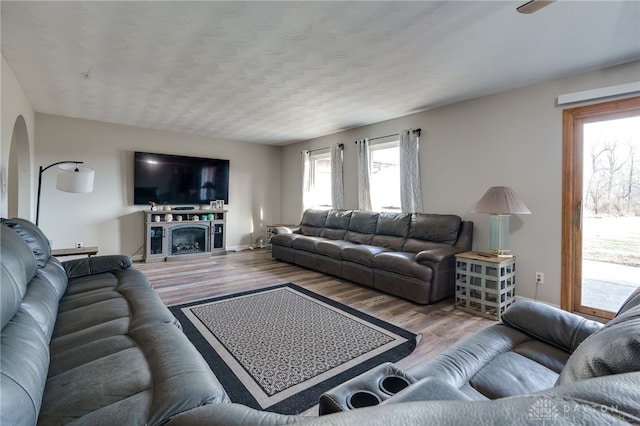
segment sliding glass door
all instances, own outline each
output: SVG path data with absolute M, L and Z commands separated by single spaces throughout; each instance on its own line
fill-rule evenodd
M 563 308 L 604 318 L 611 318 L 624 300 L 640 283 L 640 97 L 564 110 L 563 181 L 563 263 L 562 304 Z

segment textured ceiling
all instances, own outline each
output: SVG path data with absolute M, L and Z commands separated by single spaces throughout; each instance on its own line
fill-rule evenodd
M 520 15 L 514 8 L 525 1 L 313 2 L 182 2 L 165 1 L 101 2 L 13 2 L 1 1 L 1 50 L 37 112 L 205 135 L 214 138 L 281 145 L 328 134 L 467 99 L 640 58 L 640 1 L 558 1 L 532 15 Z

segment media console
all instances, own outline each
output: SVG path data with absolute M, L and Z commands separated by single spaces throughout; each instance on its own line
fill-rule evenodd
M 175 210 L 151 210 L 143 211 L 145 226 L 145 242 L 144 261 L 148 262 L 177 260 L 189 258 L 204 257 L 226 253 L 226 236 L 225 232 L 227 211 L 218 209 Z

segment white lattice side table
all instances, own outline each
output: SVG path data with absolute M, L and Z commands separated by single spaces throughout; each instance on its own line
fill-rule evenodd
M 456 263 L 455 304 L 457 308 L 470 313 L 479 314 L 488 318 L 499 320 L 504 311 L 515 301 L 515 258 L 502 258 L 477 252 L 467 252 L 456 255 Z

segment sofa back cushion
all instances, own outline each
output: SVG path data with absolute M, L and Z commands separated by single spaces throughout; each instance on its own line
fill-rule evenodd
M 460 229 L 461 219 L 458 215 L 429 214 L 421 213 L 412 213 L 411 224 L 408 236 L 410 238 L 454 245 L 456 243 Z
M 300 231 L 303 235 L 316 236 L 320 236 L 320 233 L 326 222 L 328 210 L 320 210 L 308 209 L 304 212 L 300 226 Z
M 371 244 L 377 246 L 388 248 L 397 251 L 401 250 L 405 242 L 411 220 L 411 214 L 395 213 L 390 213 L 386 212 L 380 214 L 375 234 L 372 240 Z
M 352 214 L 352 210 L 330 210 L 327 215 L 325 226 L 320 232 L 320 236 L 323 237 L 335 240 L 343 239 L 348 229 Z
M 377 227 L 378 220 L 380 213 L 368 211 L 354 211 L 352 214 L 348 231 L 345 235 L 345 240 L 358 244 L 370 244 Z
M 625 301 L 620 308 L 616 315 L 616 317 L 633 308 L 640 305 L 640 287 L 637 287 L 632 293 Z
M 33 252 L 36 258 L 39 267 L 43 267 L 51 256 L 51 249 L 49 241 L 44 233 L 33 223 L 24 219 L 17 218 L 7 219 L 2 218 L 2 224 L 12 229 L 23 239 Z
M 27 287 L 36 274 L 38 270 L 35 257 L 28 245 L 14 232 L 4 227 L 0 233 L 1 245 L 0 300 L 0 315 L 2 329 L 19 310 L 23 299 L 27 291 Z
M 601 329 L 590 336 L 575 350 L 567 362 L 556 384 L 563 384 L 601 376 L 640 371 L 640 305 L 635 305 L 618 315 Z M 638 296 L 636 291 L 628 300 L 634 300 Z
M 40 304 L 41 291 L 51 288 L 34 282 L 38 269 L 33 252 L 18 234 L 3 226 L 0 236 L 1 241 L 0 308 L 2 323 L 2 331 L 0 337 L 0 352 L 2 359 L 0 366 L 0 424 L 36 424 L 49 364 L 48 339 L 39 321 L 48 319 L 49 323 L 55 319 L 55 309 L 57 305 L 57 298 L 53 298 L 53 306 L 46 305 L 46 301 Z M 52 329 L 50 323 L 47 332 Z

